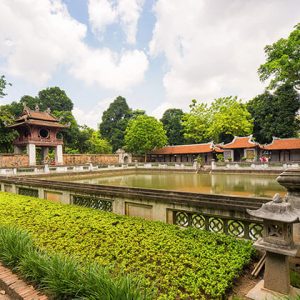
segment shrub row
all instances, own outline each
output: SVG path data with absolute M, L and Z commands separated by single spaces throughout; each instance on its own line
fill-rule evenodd
M 153 285 L 159 292 L 158 299 L 202 299 L 215 298 L 223 296 L 246 264 L 250 261 L 253 248 L 250 242 L 236 239 L 228 236 L 192 229 L 182 230 L 177 226 L 118 215 L 75 206 L 56 204 L 45 200 L 4 193 L 0 193 L 0 224 L 13 224 L 29 232 L 38 246 L 43 249 L 55 253 L 70 255 L 83 262 L 96 262 L 103 266 L 109 266 L 114 274 L 127 273 L 144 278 L 144 284 L 148 287 Z
M 61 255 L 48 255 L 45 251 L 41 251 L 36 247 L 28 234 L 14 227 L 0 226 L 0 260 L 7 266 L 11 268 L 28 281 L 36 285 L 40 290 L 44 290 L 53 299 L 84 299 L 97 300 L 101 299 L 114 300 L 142 300 L 151 299 L 152 295 L 141 288 L 138 281 L 134 280 L 127 276 L 120 276 L 113 279 L 108 270 L 95 263 L 83 266 L 80 265 L 75 259 Z

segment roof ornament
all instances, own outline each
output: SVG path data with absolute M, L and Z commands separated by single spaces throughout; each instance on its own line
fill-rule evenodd
M 283 200 L 279 194 L 280 193 L 277 193 L 273 196 L 272 201 L 274 203 L 283 203 Z
M 40 111 L 39 106 L 37 103 L 35 106 L 35 111 L 38 112 Z
M 51 110 L 49 106 L 46 110 L 46 111 L 49 115 L 51 112 Z
M 26 102 L 24 100 L 23 105 L 23 113 L 21 114 L 25 115 L 23 114 L 27 115 L 25 114 L 29 115 L 30 114 L 30 110 L 29 107 L 28 107 Z

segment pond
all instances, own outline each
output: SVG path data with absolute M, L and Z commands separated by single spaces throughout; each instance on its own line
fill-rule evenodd
M 283 195 L 285 194 L 285 189 L 276 182 L 276 175 L 235 174 L 210 174 L 206 173 L 198 174 L 194 173 L 166 172 L 137 172 L 135 173 L 128 173 L 106 176 L 98 176 L 86 178 L 75 176 L 56 178 L 54 180 L 59 180 L 101 185 L 121 186 L 170 190 L 211 194 L 220 194 L 244 196 L 259 197 L 272 197 L 276 193 Z

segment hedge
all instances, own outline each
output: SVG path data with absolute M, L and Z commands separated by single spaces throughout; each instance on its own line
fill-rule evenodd
M 83 263 L 96 262 L 103 266 L 108 266 L 115 275 L 123 273 L 144 278 L 144 285 L 148 287 L 154 286 L 158 291 L 158 299 L 205 299 L 222 297 L 232 285 L 234 279 L 238 277 L 244 266 L 250 262 L 254 250 L 250 241 L 238 240 L 228 236 L 192 229 L 183 230 L 176 226 L 160 222 L 148 221 L 138 218 L 133 218 L 76 206 L 59 204 L 44 200 L 1 192 L 0 197 L 0 224 L 15 225 L 29 232 L 38 247 L 51 253 L 60 253 L 74 257 Z
M 25 279 L 45 292 L 52 299 L 62 300 L 63 299 L 82 299 L 97 300 L 101 299 L 110 300 L 149 300 L 153 299 L 152 291 L 148 291 L 142 288 L 139 281 L 131 279 L 129 276 L 122 276 L 112 277 L 108 270 L 95 263 L 84 265 L 80 265 L 76 259 L 62 255 L 48 255 L 48 253 L 37 248 L 28 234 L 14 227 L 0 225 L 0 260 L 7 266 L 11 268 Z

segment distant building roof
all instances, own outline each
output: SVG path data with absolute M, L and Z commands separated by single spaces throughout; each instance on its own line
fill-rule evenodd
M 156 149 L 151 152 L 151 154 L 163 155 L 180 154 L 195 154 L 202 153 L 219 152 L 223 152 L 223 150 L 218 147 L 215 147 L 213 143 L 211 142 L 209 143 L 197 144 L 187 145 L 167 146 L 162 148 Z
M 269 144 L 265 145 L 261 145 L 261 148 L 265 150 L 283 150 L 300 149 L 300 138 L 290 138 L 282 139 L 274 137 L 273 136 L 273 141 Z
M 247 148 L 254 148 L 260 145 L 252 140 L 252 135 L 245 137 L 237 137 L 236 135 L 232 141 L 232 142 L 225 144 L 221 146 L 224 149 L 230 149 Z

